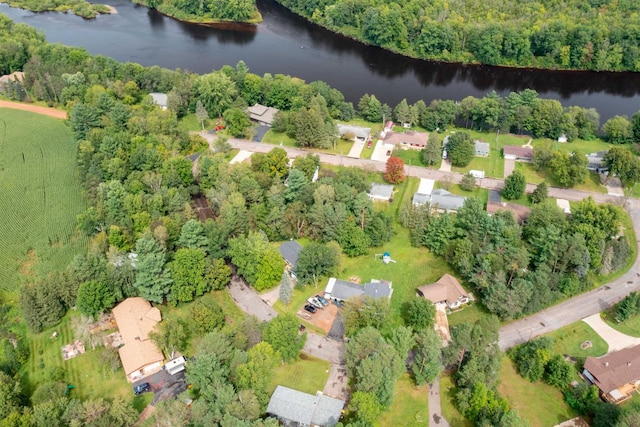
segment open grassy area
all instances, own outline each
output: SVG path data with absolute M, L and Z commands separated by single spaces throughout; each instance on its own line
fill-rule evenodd
M 451 427 L 472 427 L 473 424 L 462 415 L 453 404 L 455 397 L 455 387 L 451 375 L 442 375 L 440 378 L 440 390 L 442 414 Z
M 61 323 L 38 334 L 27 333 L 27 337 L 30 347 L 30 354 L 29 361 L 24 365 L 26 383 L 30 389 L 42 382 L 48 380 L 52 370 L 62 368 L 64 372 L 64 381 L 76 387 L 71 391 L 70 396 L 81 399 L 98 398 L 112 399 L 118 397 L 128 400 L 133 399 L 133 393 L 122 369 L 112 372 L 108 366 L 103 362 L 101 355 L 103 347 L 98 347 L 94 350 L 86 343 L 86 352 L 66 361 L 62 359 L 61 347 L 72 342 L 76 339 L 71 322 L 72 318 L 81 315 L 75 311 L 71 311 L 62 319 Z M 52 338 L 53 331 L 57 332 L 57 338 Z
M 509 358 L 503 357 L 501 365 L 500 377 L 501 381 L 498 387 L 499 393 L 508 400 L 515 411 L 533 427 L 549 427 L 577 416 L 565 403 L 561 392 L 556 388 L 541 382 L 532 383 L 520 376 L 512 362 Z
M 607 315 L 604 319 L 607 324 L 613 328 L 627 335 L 635 337 L 640 337 L 640 315 L 633 316 L 622 322 L 617 322 L 615 319 L 615 312 L 607 313 Z
M 21 275 L 31 275 L 62 268 L 70 262 L 74 255 L 85 251 L 87 239 L 75 233 L 76 216 L 85 209 L 85 202 L 76 170 L 76 145 L 70 130 L 62 121 L 28 112 L 8 109 L 0 109 L 5 132 L 0 132 L 0 180 L 2 187 L 0 194 L 0 210 L 2 217 L 0 224 L 0 290 L 13 291 L 17 289 Z
M 410 167 L 413 166 L 425 167 L 422 161 L 422 153 L 420 150 L 410 149 L 395 149 L 392 154 L 393 156 L 401 158 L 406 166 Z M 373 152 L 373 147 L 369 150 Z
M 460 310 L 448 314 L 448 318 L 449 326 L 452 327 L 461 323 L 474 323 L 478 320 L 485 316 L 489 315 L 485 308 L 480 304 L 476 302 L 465 306 Z
M 600 356 L 606 353 L 608 349 L 608 345 L 591 327 L 582 321 L 578 321 L 548 334 L 549 337 L 553 339 L 553 344 L 551 352 L 553 354 L 569 355 L 570 356 L 584 359 L 588 356 Z M 587 340 L 592 342 L 592 347 L 584 350 L 580 348 L 580 344 Z
M 322 391 L 329 376 L 330 363 L 301 353 L 299 360 L 288 364 L 282 364 L 273 369 L 270 393 L 275 389 L 277 385 L 281 385 L 311 394 L 315 395 L 317 391 Z
M 489 157 L 474 157 L 470 163 L 465 167 L 452 167 L 452 171 L 456 172 L 467 173 L 471 170 L 477 170 L 484 171 L 486 177 L 490 177 L 502 179 L 504 172 L 504 159 L 501 155 L 500 151 L 495 149 L 492 146 Z
M 393 426 L 429 426 L 428 395 L 428 386 L 416 387 L 411 379 L 409 374 L 405 372 L 396 383 L 395 390 L 395 396 L 392 404 L 388 410 L 383 413 L 378 421 L 375 425 L 380 427 Z
M 265 143 L 285 146 L 290 147 L 296 147 L 300 148 L 296 143 L 294 139 L 289 137 L 284 133 L 277 132 L 271 129 L 263 136 L 262 142 Z M 313 148 L 313 152 L 319 152 L 347 156 L 353 144 L 353 140 L 348 141 L 338 138 L 335 143 L 335 146 L 327 149 Z

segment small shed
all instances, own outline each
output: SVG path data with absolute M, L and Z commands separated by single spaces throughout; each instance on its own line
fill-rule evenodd
M 180 372 L 185 370 L 186 360 L 185 356 L 182 356 L 175 358 L 165 364 L 165 369 L 170 375 L 174 375 Z

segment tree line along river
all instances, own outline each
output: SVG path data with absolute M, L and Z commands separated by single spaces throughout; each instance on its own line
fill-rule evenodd
M 447 99 L 460 100 L 467 96 L 482 97 L 492 90 L 502 95 L 528 88 L 536 90 L 542 97 L 557 99 L 565 106 L 574 105 L 598 109 L 602 123 L 614 115 L 631 115 L 640 109 L 640 73 L 556 71 L 505 68 L 486 66 L 450 64 L 411 59 L 337 35 L 304 20 L 271 0 L 256 0 L 264 21 L 257 26 L 231 25 L 212 27 L 180 22 L 128 1 L 108 0 L 101 2 L 117 8 L 118 13 L 86 20 L 71 14 L 48 12 L 37 14 L 0 4 L 0 11 L 15 21 L 25 23 L 43 31 L 48 41 L 86 48 L 91 53 L 109 56 L 121 61 L 128 61 L 171 68 L 180 68 L 203 73 L 243 60 L 254 74 L 288 74 L 308 81 L 322 80 L 344 93 L 346 99 L 355 103 L 367 92 L 393 107 L 405 97 L 410 104 L 422 98 L 427 104 L 433 99 Z

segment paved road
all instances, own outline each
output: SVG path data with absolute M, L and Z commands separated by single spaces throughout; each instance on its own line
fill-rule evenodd
M 621 278 L 587 293 L 577 296 L 536 314 L 501 327 L 499 343 L 503 350 L 526 341 L 531 338 L 551 332 L 581 319 L 600 312 L 610 307 L 632 291 L 640 289 L 640 256 L 631 269 Z M 609 202 L 621 205 L 628 211 L 632 219 L 636 235 L 640 237 L 640 200 L 598 193 L 594 193 L 569 189 L 549 187 L 549 196 L 576 201 L 592 196 L 597 203 Z M 366 159 L 357 159 L 329 154 L 319 153 L 321 162 L 335 165 L 354 166 L 376 171 L 384 171 L 386 164 Z M 438 171 L 416 166 L 405 166 L 407 176 L 440 180 L 446 179 L 456 184 L 463 178 L 461 173 Z M 231 139 L 227 141 L 235 148 L 259 152 L 267 152 L 277 146 L 268 144 L 258 144 L 243 140 Z M 504 184 L 502 179 L 484 178 L 477 181 L 479 186 L 490 189 L 502 189 Z M 290 147 L 283 147 L 291 157 L 303 156 L 311 151 Z M 536 186 L 528 183 L 526 192 L 532 192 Z M 212 143 L 212 135 L 202 135 Z

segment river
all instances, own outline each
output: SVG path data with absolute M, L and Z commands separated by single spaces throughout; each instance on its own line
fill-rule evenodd
M 259 26 L 232 26 L 225 28 L 214 28 L 180 22 L 128 1 L 107 0 L 101 2 L 116 7 L 118 14 L 100 16 L 93 20 L 86 20 L 71 14 L 50 12 L 37 14 L 0 4 L 0 11 L 17 22 L 23 22 L 43 31 L 49 41 L 84 47 L 91 53 L 109 56 L 121 61 L 129 61 L 203 73 L 244 60 L 253 73 L 289 74 L 308 81 L 322 80 L 343 92 L 346 98 L 355 104 L 364 93 L 374 94 L 382 101 L 394 106 L 404 97 L 411 103 L 421 99 L 428 103 L 433 99 L 447 99 L 460 100 L 469 95 L 481 97 L 493 89 L 502 95 L 528 88 L 536 90 L 542 97 L 558 99 L 564 104 L 597 108 L 603 122 L 614 115 L 631 115 L 640 109 L 640 73 L 564 72 L 439 63 L 411 59 L 353 41 L 311 24 L 270 0 L 256 0 L 264 20 Z

